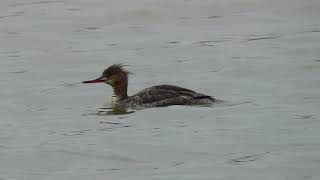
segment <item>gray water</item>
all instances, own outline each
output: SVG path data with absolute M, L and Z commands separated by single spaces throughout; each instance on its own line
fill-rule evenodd
M 212 0 L 136 0 L 109 1 L 105 0 L 1 0 L 0 5 L 0 115 L 0 179 L 51 180 L 124 179 L 147 180 L 151 179 L 172 180 L 186 179 L 195 180 L 232 180 L 236 179 L 251 180 L 299 180 L 303 179 L 316 180 L 320 179 L 320 143 L 319 139 L 320 69 L 320 1 L 316 0 L 230 0 L 226 1 Z M 82 85 L 81 81 L 97 77 L 106 67 L 114 63 L 125 63 L 134 75 L 130 76 L 129 95 L 142 89 L 160 83 L 176 84 L 229 102 L 224 105 L 209 107 L 174 106 L 162 108 L 145 109 L 122 115 L 98 114 L 98 110 L 110 104 L 112 89 L 105 85 Z

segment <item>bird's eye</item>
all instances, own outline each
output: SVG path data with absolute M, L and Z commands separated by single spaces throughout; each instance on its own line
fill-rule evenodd
M 101 77 L 102 75 L 102 78 L 109 78 L 111 76 L 107 73 L 102 73 Z

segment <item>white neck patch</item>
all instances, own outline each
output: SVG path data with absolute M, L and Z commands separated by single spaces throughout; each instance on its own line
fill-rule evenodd
M 112 95 L 112 102 L 116 102 L 119 101 L 119 97 L 116 95 Z

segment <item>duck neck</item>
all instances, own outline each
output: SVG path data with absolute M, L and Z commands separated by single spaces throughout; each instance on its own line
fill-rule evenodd
M 123 82 L 115 84 L 115 86 L 113 86 L 113 90 L 114 94 L 112 97 L 112 99 L 114 102 L 126 99 L 127 97 L 128 99 L 127 90 L 128 84 L 126 80 L 125 82 Z

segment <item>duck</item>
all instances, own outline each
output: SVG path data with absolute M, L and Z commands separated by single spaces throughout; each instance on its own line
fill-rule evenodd
M 217 101 L 214 97 L 207 95 L 185 88 L 178 86 L 166 84 L 162 84 L 149 87 L 144 89 L 137 93 L 133 95 L 129 96 L 127 92 L 128 88 L 128 77 L 131 73 L 125 69 L 125 65 L 121 64 L 113 64 L 102 72 L 101 76 L 95 79 L 81 82 L 86 84 L 99 83 L 104 83 L 111 86 L 113 90 L 112 102 L 115 106 L 127 108 L 143 108 L 164 107 L 174 105 L 206 105 L 210 105 Z

